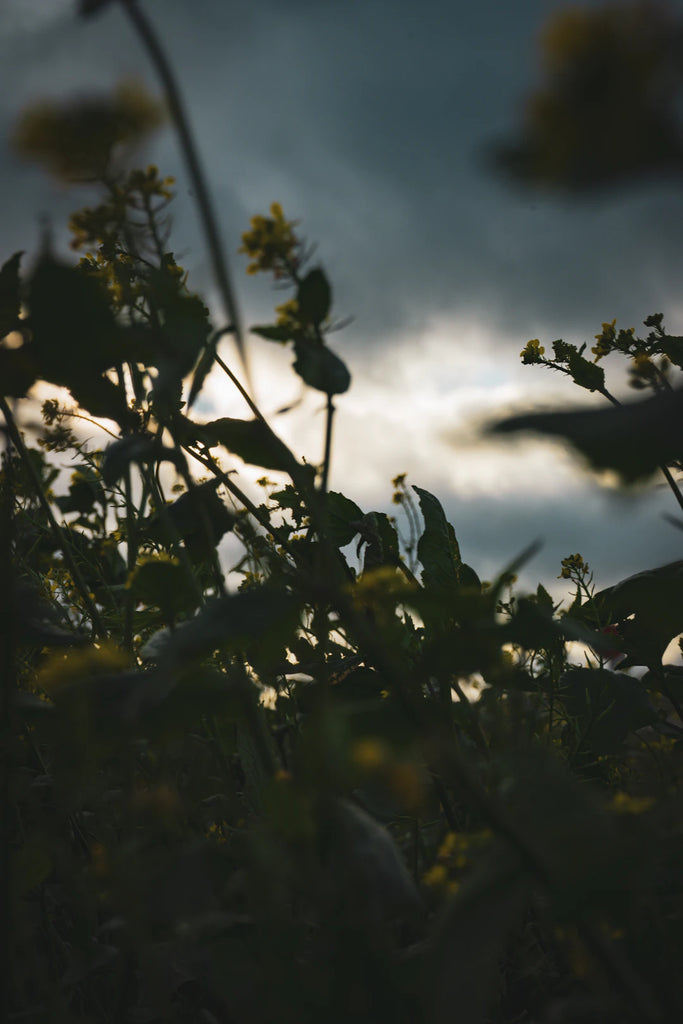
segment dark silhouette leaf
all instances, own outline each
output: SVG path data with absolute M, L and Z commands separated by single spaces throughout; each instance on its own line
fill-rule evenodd
M 231 453 L 239 456 L 246 463 L 268 469 L 289 472 L 295 464 L 295 459 L 286 446 L 273 432 L 264 421 L 255 419 L 249 421 L 226 417 L 201 425 L 202 436 L 221 444 Z
M 186 461 L 183 453 L 179 450 L 160 445 L 151 435 L 131 434 L 109 444 L 105 450 L 101 471 L 104 482 L 110 485 L 119 480 L 124 474 L 131 463 L 144 463 L 169 461 L 179 469 L 185 467 Z
M 646 690 L 641 681 L 621 673 L 611 672 L 605 669 L 574 668 L 565 673 L 561 680 L 563 702 L 568 712 L 578 723 L 585 746 L 598 755 L 619 752 L 628 733 L 647 725 L 653 725 L 658 719 L 657 713 L 650 701 Z
M 327 533 L 331 542 L 338 547 L 343 547 L 350 543 L 359 531 L 359 524 L 363 517 L 363 513 L 356 503 L 341 493 L 332 491 L 327 494 Z
M 457 588 L 460 582 L 460 570 L 462 563 L 459 546 L 452 526 L 447 520 L 441 504 L 433 494 L 413 484 L 413 489 L 417 493 L 424 522 L 424 531 L 418 542 L 417 555 L 423 567 L 422 578 L 425 587 L 445 590 Z
M 306 384 L 329 395 L 340 394 L 348 390 L 351 378 L 348 369 L 341 359 L 322 343 L 303 339 L 297 339 L 294 346 L 296 357 L 293 367 Z
M 23 252 L 20 251 L 14 254 L 0 269 L 0 340 L 16 328 L 19 322 L 21 307 L 21 300 L 19 270 L 20 263 Z
M 329 314 L 332 299 L 330 286 L 324 271 L 320 268 L 314 268 L 300 282 L 297 293 L 297 318 L 303 323 L 318 326 L 326 319 Z
M 281 343 L 285 343 L 293 338 L 294 334 L 293 327 L 286 325 L 263 325 L 259 326 L 254 326 L 250 328 L 251 333 L 255 334 L 263 339 Z
M 521 414 L 499 422 L 491 429 L 495 433 L 510 433 L 524 431 L 564 438 L 586 457 L 595 469 L 614 469 L 628 483 L 651 475 L 661 465 L 683 457 L 683 389 L 614 408 Z

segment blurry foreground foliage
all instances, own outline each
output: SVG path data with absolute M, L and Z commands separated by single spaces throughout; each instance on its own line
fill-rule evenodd
M 643 572 L 600 590 L 582 554 L 569 554 L 558 567 L 572 594 L 559 606 L 541 583 L 533 594 L 515 591 L 515 575 L 531 548 L 487 582 L 480 581 L 437 497 L 400 474 L 393 480 L 396 519 L 328 488 L 336 396 L 351 385 L 347 367 L 328 342 L 335 320 L 331 285 L 277 202 L 242 235 L 250 273 L 267 272 L 290 291 L 270 322 L 251 329 L 267 343 L 291 346 L 294 371 L 327 402 L 320 465 L 303 462 L 279 439 L 247 394 L 248 417 L 203 421 L 190 413 L 210 370 L 229 371 L 217 345 L 236 325 L 215 321 L 168 246 L 172 181 L 153 168 L 130 172 L 117 165 L 116 145 L 134 131 L 120 115 L 121 92 L 97 114 L 98 139 L 64 149 L 62 131 L 80 133 L 94 106 L 42 107 L 23 116 L 16 143 L 62 177 L 97 180 L 98 202 L 72 216 L 73 247 L 86 251 L 77 266 L 58 260 L 46 246 L 29 272 L 17 252 L 0 270 L 0 376 L 6 441 L 0 479 L 2 742 L 0 921 L 6 982 L 1 991 L 3 1019 L 54 1024 L 82 1022 L 271 1024 L 278 1022 L 477 1024 L 675 1021 L 683 1015 L 682 795 L 683 670 L 662 657 L 683 630 L 683 560 Z M 550 354 L 537 338 L 525 345 L 522 361 L 562 372 L 612 405 L 601 360 L 615 353 L 628 360 L 644 400 L 618 408 L 516 419 L 499 430 L 530 429 L 568 436 L 595 466 L 617 470 L 628 482 L 663 470 L 679 502 L 681 340 L 654 315 L 646 339 L 606 322 L 591 351 L 556 340 Z M 614 11 L 574 14 L 550 34 L 555 63 L 586 50 L 586 25 L 614 43 Z M 30 389 L 38 381 L 66 388 L 74 401 L 45 400 L 38 428 Z M 81 424 L 101 418 L 112 439 L 101 449 L 84 442 Z M 227 578 L 216 548 L 228 534 L 239 552 Z M 238 475 L 244 462 L 262 472 L 257 492 Z M 65 454 L 72 474 L 67 489 L 57 483 Z M 625 19 L 624 47 L 635 31 Z

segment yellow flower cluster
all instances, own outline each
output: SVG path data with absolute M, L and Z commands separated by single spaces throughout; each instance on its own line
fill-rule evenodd
M 576 575 L 587 575 L 590 571 L 589 566 L 580 554 L 576 553 L 561 560 L 561 572 L 558 578 L 569 579 Z
M 654 799 L 649 797 L 634 797 L 622 791 L 614 794 L 612 802 L 612 809 L 619 814 L 641 814 L 650 809 L 655 803 Z
M 294 331 L 301 328 L 301 324 L 299 318 L 299 307 L 298 302 L 295 298 L 289 300 L 282 304 L 275 307 L 275 311 L 277 314 L 277 326 L 290 328 Z
M 270 217 L 258 215 L 251 218 L 251 230 L 242 234 L 242 245 L 238 251 L 246 254 L 252 261 L 247 268 L 247 274 L 254 274 L 260 271 L 272 271 L 276 279 L 291 277 L 299 265 L 301 244 L 294 231 L 297 221 L 286 221 L 280 203 L 274 202 L 270 208 Z
M 616 338 L 616 318 L 610 322 L 603 322 L 600 334 L 595 335 L 597 343 L 591 350 L 596 356 L 596 362 L 601 358 L 611 352 Z
M 531 339 L 525 346 L 520 355 L 522 362 L 526 365 L 543 362 L 542 358 L 546 349 L 540 343 L 539 339 Z
M 433 889 L 452 894 L 458 891 L 461 883 L 461 876 L 471 867 L 474 857 L 486 847 L 492 838 L 491 829 L 484 829 L 475 833 L 465 833 L 447 832 L 438 850 L 436 862 L 423 876 L 423 883 Z
M 115 246 L 128 216 L 129 208 L 136 211 L 147 210 L 152 199 L 160 199 L 166 204 L 173 196 L 171 189 L 175 179 L 170 175 L 160 179 L 158 168 L 154 165 L 149 165 L 146 170 L 133 170 L 110 187 L 111 191 L 107 200 L 96 207 L 86 207 L 72 215 L 69 222 L 69 228 L 73 235 L 71 249 L 81 249 L 87 246 L 98 246 L 110 252 Z

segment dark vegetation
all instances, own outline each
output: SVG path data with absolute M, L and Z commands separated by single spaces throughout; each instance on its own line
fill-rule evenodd
M 129 86 L 110 99 L 27 110 L 17 128 L 16 145 L 65 179 L 94 182 L 99 202 L 72 217 L 74 247 L 87 251 L 77 266 L 56 259 L 47 243 L 29 273 L 16 253 L 0 272 L 0 372 L 5 441 L 0 484 L 2 743 L 0 914 L 3 965 L 2 1018 L 12 1021 L 246 1024 L 420 1022 L 471 1024 L 676 1021 L 683 1018 L 682 758 L 683 670 L 662 657 L 683 630 L 683 561 L 646 571 L 601 590 L 580 553 L 564 558 L 559 571 L 573 591 L 567 608 L 556 604 L 542 584 L 530 595 L 514 592 L 515 573 L 529 551 L 487 583 L 466 562 L 437 497 L 399 475 L 394 481 L 397 521 L 328 488 L 336 396 L 350 387 L 349 371 L 328 342 L 333 321 L 331 286 L 277 203 L 242 236 L 251 271 L 269 272 L 291 288 L 273 323 L 251 328 L 260 337 L 292 347 L 294 372 L 327 398 L 322 463 L 306 465 L 280 441 L 217 350 L 225 336 L 235 338 L 247 382 L 246 347 L 196 153 L 173 79 L 139 6 L 123 2 L 160 70 L 198 199 L 226 317 L 216 324 L 169 249 L 166 210 L 173 183 L 153 169 L 129 172 L 119 154 L 160 119 L 153 100 Z M 607 321 L 590 353 L 562 341 L 526 344 L 522 359 L 563 372 L 596 395 L 595 411 L 522 416 L 498 426 L 567 436 L 595 467 L 615 470 L 627 484 L 663 471 L 680 506 L 682 338 L 670 336 L 659 313 L 647 319 L 644 339 Z M 608 83 L 644 37 L 639 21 L 630 36 L 608 8 L 567 21 L 564 74 L 546 85 L 565 113 L 597 44 Z M 200 423 L 191 411 L 208 373 L 217 364 L 243 393 L 249 415 Z M 579 115 L 572 159 L 536 162 L 531 180 L 567 186 L 603 185 L 615 175 L 597 159 L 595 182 L 588 182 Z M 627 360 L 644 400 L 616 407 L 600 361 L 615 352 Z M 29 390 L 38 380 L 68 388 L 74 405 L 46 400 L 39 425 Z M 98 451 L 74 433 L 81 420 L 103 417 L 113 437 Z M 231 531 L 243 552 L 227 579 L 216 546 Z M 260 502 L 233 471 L 244 462 L 263 471 Z M 549 118 L 515 152 L 542 154 Z M 68 492 L 53 492 L 64 453 L 74 467 Z M 661 170 L 661 145 L 650 169 L 642 147 L 636 171 Z M 552 45 L 562 54 L 559 17 Z M 83 16 L 105 4 L 82 2 Z

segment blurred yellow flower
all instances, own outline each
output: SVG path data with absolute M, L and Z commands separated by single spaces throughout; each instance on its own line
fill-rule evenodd
M 112 95 L 88 96 L 60 102 L 50 99 L 40 100 L 28 106 L 19 117 L 12 138 L 13 149 L 24 159 L 38 163 L 49 173 L 64 183 L 99 181 L 113 171 L 111 165 L 116 146 L 135 146 L 164 122 L 164 109 L 162 104 L 151 96 L 141 82 L 128 80 L 118 83 Z
M 294 231 L 297 221 L 286 221 L 280 202 L 272 202 L 270 209 L 270 217 L 258 215 L 251 218 L 251 230 L 242 234 L 242 245 L 238 251 L 247 255 L 254 261 L 247 266 L 247 274 L 254 274 L 260 271 L 273 271 L 276 280 L 291 276 L 300 263 L 299 252 L 301 244 Z

